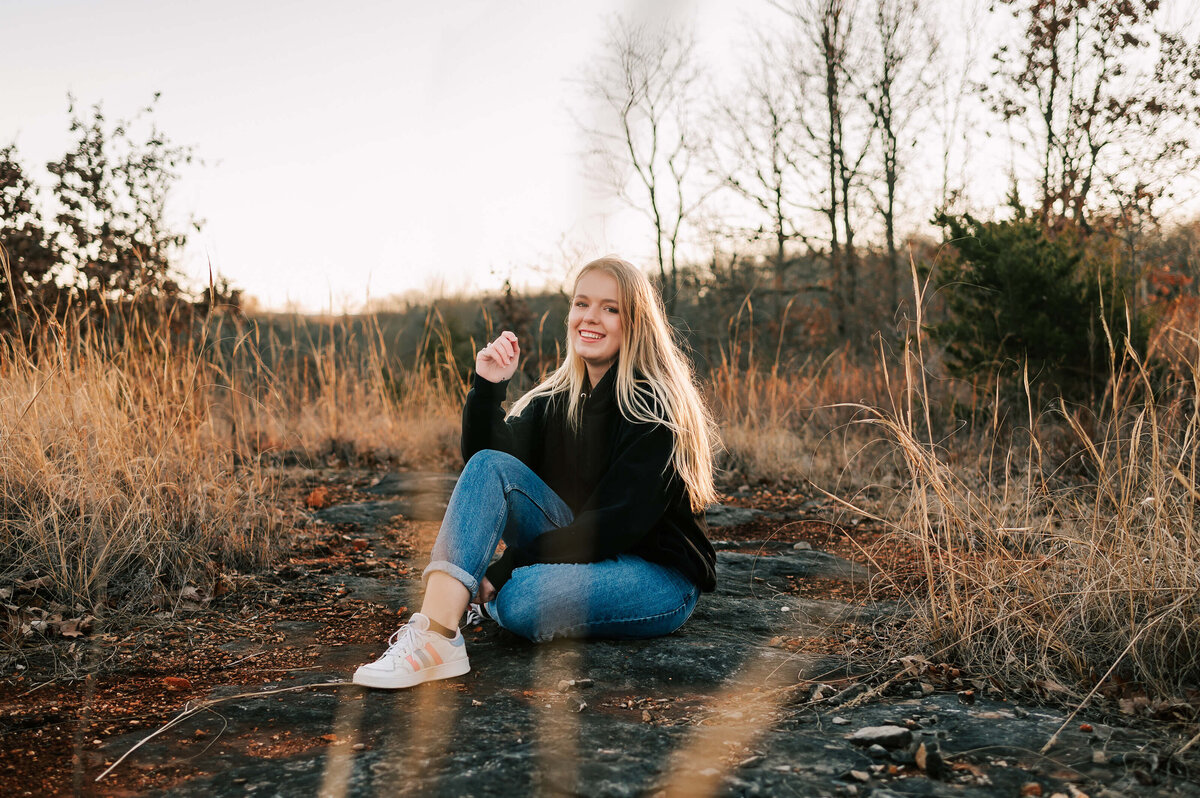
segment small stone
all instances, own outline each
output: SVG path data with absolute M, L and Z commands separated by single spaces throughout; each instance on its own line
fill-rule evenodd
M 831 722 L 835 725 L 848 725 L 851 723 L 850 719 L 844 717 L 838 716 L 833 717 Z
M 360 742 L 352 745 L 352 749 L 356 751 L 361 751 L 366 749 L 366 744 Z
M 935 692 L 935 688 L 930 684 L 925 682 L 921 682 L 919 686 L 922 696 L 926 696 L 930 695 Z
M 483 706 L 483 702 L 476 699 L 472 699 L 471 702 L 471 706 L 476 707 L 478 707 Z
M 563 692 L 569 690 L 572 685 L 571 681 L 565 680 L 566 679 L 558 681 L 557 687 L 558 691 Z
M 913 738 L 910 730 L 901 726 L 889 725 L 884 726 L 864 727 L 847 736 L 848 740 L 855 745 L 866 746 L 877 744 L 887 749 L 900 748 L 909 744 Z
M 790 607 L 785 605 L 780 608 L 781 613 L 782 612 L 786 612 L 790 611 Z
M 871 777 L 868 772 L 857 770 L 851 770 L 848 775 L 852 779 L 864 783 L 869 782 Z
M 1092 755 L 1092 762 L 1095 764 L 1108 764 L 1109 760 L 1108 756 L 1103 750 L 1093 750 Z
M 925 772 L 928 777 L 939 780 L 946 772 L 945 763 L 941 756 L 936 743 L 921 742 L 914 754 L 914 763 Z
M 810 543 L 803 541 L 798 542 L 794 543 L 792 548 L 795 550 L 804 551 L 808 551 L 812 550 L 812 546 Z
M 1012 708 L 1014 715 L 1018 718 L 1025 718 L 1029 716 L 1029 712 L 1022 707 L 1015 705 Z
M 753 755 L 738 763 L 737 768 L 747 768 L 755 766 L 761 763 L 765 758 L 761 755 Z
M 866 754 L 874 759 L 883 759 L 889 756 L 887 749 L 878 744 L 873 744 L 868 747 Z

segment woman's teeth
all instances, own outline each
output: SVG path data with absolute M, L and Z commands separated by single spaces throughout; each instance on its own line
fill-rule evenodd
M 604 337 L 603 335 L 586 331 L 580 331 L 580 336 L 586 340 L 599 340 Z

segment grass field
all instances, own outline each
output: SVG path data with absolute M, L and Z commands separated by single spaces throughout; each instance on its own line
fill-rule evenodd
M 1162 323 L 1147 361 L 1114 347 L 1112 377 L 1095 406 L 1044 405 L 998 398 L 1035 392 L 986 380 L 970 385 L 941 376 L 916 324 L 910 339 L 863 356 L 841 348 L 823 357 L 755 359 L 734 334 L 702 381 L 723 429 L 723 485 L 785 483 L 835 495 L 848 511 L 872 517 L 919 552 L 919 574 L 889 575 L 914 586 L 906 636 L 932 661 L 957 662 L 1002 685 L 1079 699 L 1098 693 L 1176 702 L 1200 682 L 1200 546 L 1196 526 L 1199 373 L 1196 320 L 1176 318 Z M 262 324 L 217 315 L 186 336 L 168 337 L 130 317 L 120 338 L 90 334 L 85 327 L 49 323 L 0 349 L 0 587 L 35 585 L 52 598 L 57 617 L 116 623 L 120 615 L 173 607 L 184 596 L 218 592 L 223 574 L 262 567 L 284 541 L 289 522 L 276 499 L 278 465 L 290 462 L 381 464 L 394 468 L 456 468 L 459 414 L 467 383 L 448 330 L 430 315 L 417 356 L 404 365 L 369 319 Z M 31 617 L 10 613 L 9 645 L 20 646 Z

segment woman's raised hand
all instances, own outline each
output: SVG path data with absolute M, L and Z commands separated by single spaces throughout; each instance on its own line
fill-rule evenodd
M 518 366 L 520 354 L 518 340 L 515 334 L 510 331 L 504 331 L 498 338 L 478 353 L 475 368 L 477 374 L 482 378 L 490 382 L 497 383 L 510 379 L 514 374 Z

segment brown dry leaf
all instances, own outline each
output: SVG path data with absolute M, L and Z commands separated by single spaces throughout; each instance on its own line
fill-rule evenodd
M 337 735 L 333 733 L 329 733 L 321 736 L 321 739 L 327 742 L 334 743 L 338 741 Z
M 317 487 L 311 491 L 305 499 L 305 503 L 308 508 L 315 510 L 319 510 L 328 507 L 331 503 L 328 489 L 324 487 Z
M 61 622 L 58 626 L 59 635 L 69 638 L 75 638 L 83 636 L 84 632 L 80 629 L 83 619 L 81 618 L 76 618 Z
M 184 602 L 190 602 L 194 604 L 202 604 L 209 601 L 209 597 L 203 594 L 194 586 L 189 585 L 180 590 L 179 599 Z
M 169 676 L 162 679 L 162 683 L 171 691 L 181 691 L 190 690 L 192 687 L 190 680 L 182 677 L 171 677 Z
M 1047 678 L 1038 680 L 1034 683 L 1040 688 L 1047 693 L 1067 693 L 1069 689 L 1052 679 Z
M 213 590 L 214 597 L 218 597 L 235 591 L 237 588 L 237 583 L 230 575 L 223 572 L 219 576 L 215 583 Z
M 900 662 L 903 666 L 906 673 L 913 677 L 920 677 L 922 673 L 930 668 L 930 664 L 928 660 L 918 655 L 911 655 L 900 658 Z
M 35 590 L 39 588 L 48 587 L 52 582 L 50 575 L 45 575 L 34 579 L 21 581 L 17 582 L 18 588 L 25 590 Z

